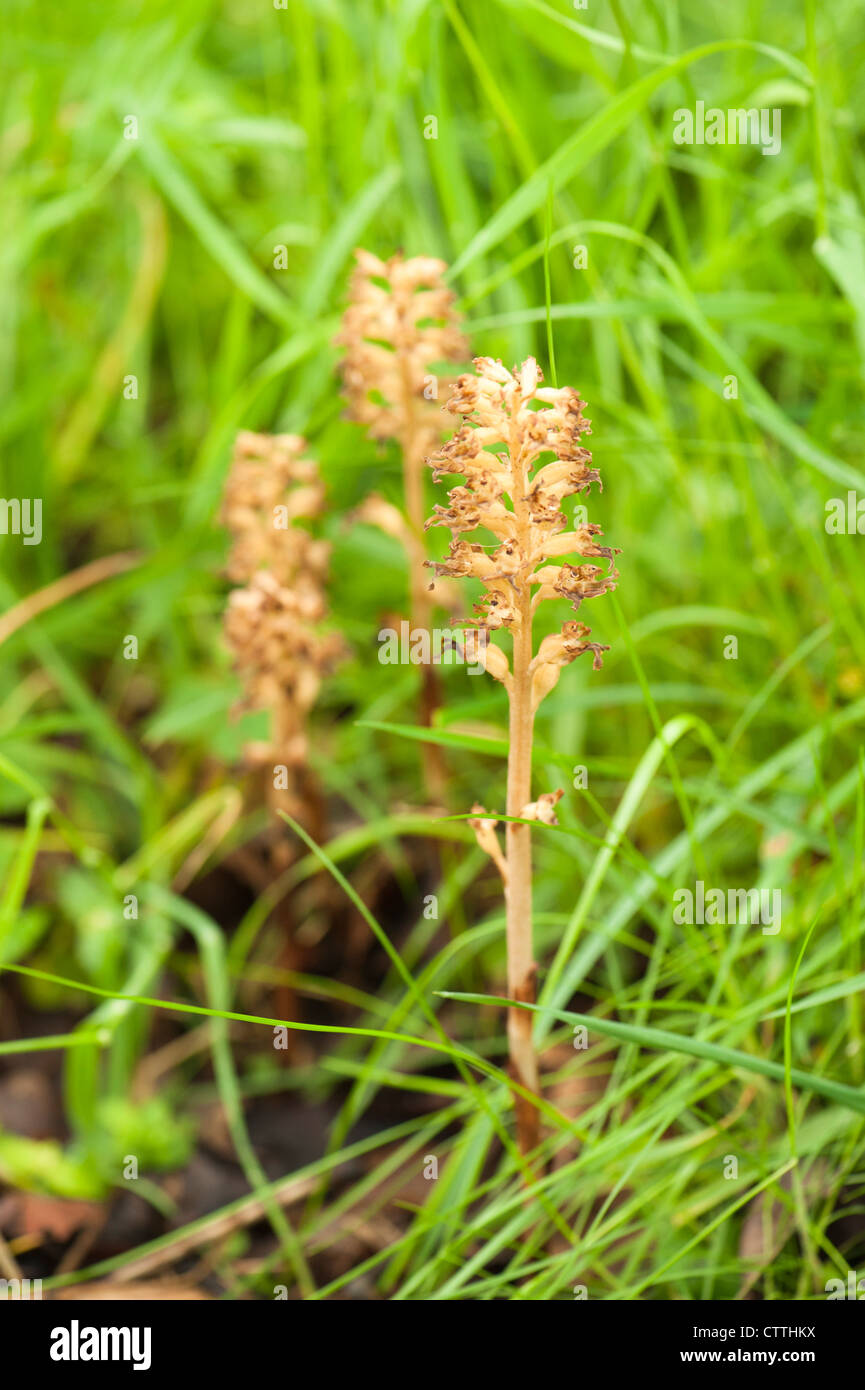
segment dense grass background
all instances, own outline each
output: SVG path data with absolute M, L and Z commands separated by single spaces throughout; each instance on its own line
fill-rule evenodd
M 360 980 L 335 953 L 317 979 L 292 975 L 300 1019 L 362 1030 L 314 1037 L 286 1073 L 265 1025 L 248 1025 L 240 1051 L 226 1020 L 213 1020 L 149 1101 L 149 1112 L 127 1099 L 153 1038 L 157 1006 L 89 998 L 53 980 L 5 974 L 2 1054 L 12 1052 L 16 1018 L 40 1014 L 62 1053 L 68 1142 L 59 1150 L 0 1133 L 0 1177 L 15 1187 L 102 1198 L 121 1185 L 123 1154 L 139 1155 L 143 1191 L 171 1219 L 159 1172 L 185 1162 L 197 1100 L 216 1086 L 249 1184 L 265 1180 L 246 1128 L 244 1099 L 288 1088 L 293 1126 L 323 1102 L 336 1117 L 327 1148 L 299 1174 L 331 1174 L 307 1204 L 269 1210 L 280 1240 L 272 1255 L 239 1276 L 226 1248 L 215 1269 L 225 1296 L 271 1296 L 275 1281 L 311 1297 L 570 1300 L 579 1284 L 592 1298 L 823 1298 L 825 1279 L 865 1260 L 861 945 L 865 793 L 865 573 L 861 537 L 826 534 L 825 504 L 855 488 L 864 498 L 862 372 L 865 371 L 861 13 L 854 0 L 820 8 L 756 0 L 684 5 L 597 0 L 265 0 L 8 7 L 1 154 L 6 232 L 1 243 L 2 495 L 44 498 L 44 542 L 0 537 L 4 607 L 90 561 L 134 551 L 135 563 L 22 623 L 6 640 L 0 677 L 0 953 L 6 963 L 101 989 L 280 1019 L 272 989 L 286 983 L 266 897 L 234 916 L 208 888 L 227 858 L 262 829 L 264 812 L 242 805 L 240 752 L 256 718 L 228 717 L 238 691 L 220 633 L 226 540 L 215 520 L 235 430 L 301 430 L 322 463 L 333 545 L 332 617 L 354 653 L 325 689 L 316 715 L 315 759 L 333 814 L 326 855 L 380 918 L 360 930 L 394 941 L 410 983 L 380 950 Z M 593 1015 L 587 1052 L 570 1047 L 573 1020 L 544 1012 L 549 1170 L 527 1204 L 512 1139 L 502 1010 L 439 994 L 503 992 L 503 917 L 498 888 L 463 823 L 426 811 L 413 732 L 417 671 L 376 663 L 376 633 L 407 602 L 400 548 L 347 515 L 373 488 L 399 502 L 399 459 L 342 419 L 332 343 L 354 246 L 441 255 L 451 270 L 475 349 L 512 364 L 529 353 L 587 399 L 604 492 L 588 503 L 621 551 L 617 597 L 595 602 L 588 620 L 609 644 L 603 672 L 572 666 L 544 705 L 537 729 L 536 789 L 566 788 L 558 829 L 538 830 L 535 901 L 543 1007 Z M 439 725 L 450 772 L 450 812 L 503 804 L 503 690 L 450 671 Z M 673 111 L 702 99 L 708 107 L 780 107 L 783 147 L 776 158 L 753 147 L 674 146 Z M 782 931 L 673 923 L 672 894 L 702 878 L 708 885 L 783 889 Z M 293 927 L 313 942 L 335 929 L 309 886 L 334 877 L 307 845 L 289 883 Z M 388 1234 L 333 1278 L 322 1273 L 344 1215 L 386 1221 Z M 463 1053 L 456 1069 L 448 1056 L 375 1030 Z M 404 1190 L 437 1155 L 438 1179 Z M 169 1013 L 173 1037 L 203 1021 Z M 137 921 L 123 920 L 124 895 L 140 896 Z M 124 636 L 139 638 L 139 660 L 123 660 Z M 588 768 L 588 790 L 572 788 L 572 769 Z M 424 895 L 436 893 L 439 918 L 424 918 Z M 287 269 L 274 269 L 274 247 L 287 247 Z

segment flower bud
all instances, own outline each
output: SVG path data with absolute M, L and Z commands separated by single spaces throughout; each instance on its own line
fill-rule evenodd
M 510 673 L 508 661 L 504 652 L 496 645 L 489 642 L 479 648 L 478 653 L 478 659 L 484 666 L 488 673 L 501 682 L 507 683 Z
M 533 713 L 537 710 L 543 699 L 555 686 L 559 679 L 561 668 L 559 664 L 543 663 L 535 669 L 532 678 L 532 686 L 531 691 Z

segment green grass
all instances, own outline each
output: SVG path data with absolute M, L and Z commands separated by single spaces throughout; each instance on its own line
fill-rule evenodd
M 151 0 L 114 15 L 100 6 L 10 6 L 3 58 L 2 161 L 5 229 L 0 255 L 2 496 L 43 498 L 42 545 L 0 535 L 4 608 L 94 558 L 135 551 L 138 563 L 25 622 L 3 644 L 0 705 L 0 991 L 79 1018 L 73 1031 L 25 1046 L 61 1048 L 69 1142 L 63 1163 L 0 1132 L 0 1178 L 83 1194 L 123 1186 L 117 1165 L 131 1118 L 119 1109 L 161 1012 L 180 1030 L 210 1016 L 209 1050 L 179 1063 L 162 1095 L 174 1141 L 152 1157 L 151 1179 L 179 1152 L 197 1103 L 218 1094 L 249 1186 L 266 1196 L 274 1253 L 257 1275 L 236 1275 L 227 1252 L 216 1263 L 226 1299 L 295 1284 L 310 1299 L 330 1298 L 363 1276 L 393 1300 L 571 1300 L 578 1284 L 594 1299 L 734 1299 L 750 1275 L 763 1298 L 824 1298 L 824 1280 L 865 1260 L 865 1067 L 861 936 L 865 839 L 865 540 L 825 532 L 826 502 L 865 487 L 862 96 L 865 85 L 860 7 L 737 0 L 694 7 L 599 0 L 583 12 L 562 0 L 309 0 L 304 6 Z M 400 549 L 347 514 L 373 489 L 399 502 L 400 461 L 341 418 L 333 341 L 354 245 L 444 256 L 475 348 L 512 364 L 528 353 L 587 400 L 604 488 L 590 509 L 621 553 L 618 595 L 589 606 L 594 640 L 611 644 L 601 673 L 569 667 L 538 719 L 535 788 L 565 787 L 558 826 L 535 831 L 539 1043 L 556 1051 L 544 1111 L 544 1150 L 527 1203 L 505 1070 L 503 903 L 463 818 L 474 802 L 503 806 L 507 708 L 497 683 L 448 670 L 436 730 L 415 727 L 417 670 L 378 666 L 375 634 L 408 594 Z M 187 894 L 265 823 L 239 796 L 241 747 L 262 722 L 228 718 L 238 690 L 221 637 L 226 540 L 215 520 L 235 430 L 303 431 L 328 483 L 332 615 L 354 654 L 325 686 L 315 717 L 314 761 L 335 813 L 326 845 L 302 844 L 284 880 L 250 907 L 233 935 L 171 886 L 191 863 Z M 288 1073 L 273 1059 L 274 905 L 326 880 L 336 903 L 352 900 L 383 960 L 375 980 L 296 971 L 298 997 L 323 1002 L 334 1022 L 289 1025 L 324 1034 L 314 1062 Z M 247 1134 L 244 1102 L 289 1088 L 309 1106 L 330 1099 L 336 1115 L 327 1152 L 292 1177 L 318 1179 L 312 1197 L 282 1213 Z M 782 930 L 674 923 L 673 892 L 700 879 L 714 886 L 782 889 Z M 673 144 L 673 111 L 704 105 L 782 109 L 782 150 Z M 341 1214 L 396 1220 L 401 1235 L 336 1278 L 321 1277 Z M 440 743 L 449 768 L 449 818 L 424 810 L 417 742 Z M 766 1191 L 792 1218 L 770 1223 L 761 1260 L 739 1254 L 743 1223 Z M 428 1101 L 402 1122 L 356 1132 L 404 1092 Z M 386 877 L 400 906 L 392 921 L 364 901 L 364 884 Z M 421 1204 L 402 1190 L 432 1154 L 440 1169 Z M 250 1018 L 260 1049 L 237 1051 L 226 1023 Z M 557 1080 L 584 1087 L 576 1114 L 555 1102 Z M 54 1283 L 121 1269 L 140 1248 Z M 589 1026 L 589 1048 L 570 1047 L 575 1023 Z M 4 1066 L 25 1043 L 3 1032 Z M 138 636 L 139 660 L 123 660 L 125 635 Z M 439 919 L 423 916 L 427 893 L 438 894 Z

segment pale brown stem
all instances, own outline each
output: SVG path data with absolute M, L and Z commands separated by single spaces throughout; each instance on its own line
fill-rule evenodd
M 411 616 L 419 627 L 429 627 L 432 617 L 432 605 L 428 588 L 429 580 L 424 568 L 426 553 L 423 537 L 424 516 L 425 512 L 422 481 L 424 462 L 413 427 L 412 418 L 409 414 L 405 442 L 402 449 L 404 490 L 407 515 L 411 535 L 409 559 Z
M 277 813 L 280 809 L 299 821 L 319 844 L 326 839 L 324 803 L 316 776 L 309 766 L 295 767 L 288 764 L 290 784 L 286 789 L 274 789 L 271 769 L 267 768 L 267 800 L 274 817 L 270 832 L 269 859 L 272 880 L 287 870 L 296 854 L 287 826 Z M 284 899 L 274 906 L 273 918 L 283 933 L 276 964 L 278 969 L 291 973 L 302 968 L 302 952 L 294 936 L 294 915 L 290 905 Z M 272 717 L 272 739 L 276 759 L 281 760 L 300 730 L 301 722 L 293 702 L 284 696 L 276 704 Z M 281 1018 L 297 1017 L 297 994 L 289 983 L 281 983 L 275 990 L 276 1010 Z M 297 1057 L 295 1035 L 289 1030 L 288 1047 L 276 1053 L 280 1064 L 287 1067 L 294 1065 Z
M 507 816 L 518 817 L 531 799 L 531 772 L 533 735 L 532 678 L 529 669 L 533 654 L 531 588 L 528 571 L 517 578 L 519 622 L 514 628 L 512 681 L 510 692 Z M 506 849 L 508 872 L 506 891 L 506 921 L 508 996 L 523 1002 L 534 1002 L 536 969 L 533 958 L 531 837 L 529 825 L 506 823 Z M 508 1015 L 509 1054 L 515 1079 L 534 1094 L 539 1094 L 538 1071 L 532 1035 L 532 1013 L 512 1008 Z M 525 500 L 527 488 L 525 472 L 517 438 L 512 438 L 513 496 L 518 542 L 527 556 L 531 542 L 531 525 Z M 523 1155 L 536 1147 L 539 1136 L 538 1110 L 531 1102 L 517 1096 L 516 1109 L 518 1144 Z
M 266 769 L 266 800 L 274 816 L 271 834 L 270 858 L 276 871 L 282 871 L 292 859 L 293 853 L 285 824 L 277 814 L 281 810 L 299 820 L 318 843 L 326 839 L 325 806 L 318 780 L 310 767 L 295 768 L 287 761 L 290 784 L 286 789 L 274 788 L 271 768 Z M 272 715 L 271 740 L 276 763 L 280 761 L 302 729 L 302 725 L 292 701 L 285 696 L 276 702 Z
M 426 510 L 424 502 L 424 451 L 423 438 L 418 426 L 416 406 L 417 382 L 412 381 L 409 354 L 397 336 L 396 349 L 399 356 L 402 391 L 402 414 L 404 423 L 400 439 L 403 467 L 403 481 L 406 512 L 411 537 L 408 556 L 409 574 L 410 626 L 432 633 L 433 611 L 425 568 L 426 550 L 423 539 Z M 422 744 L 422 757 L 425 785 L 430 799 L 440 803 L 444 800 L 445 770 L 441 749 L 434 744 Z M 431 726 L 433 714 L 439 703 L 437 682 L 433 668 L 427 664 L 422 668 L 421 722 L 426 728 Z M 400 320 L 406 319 L 407 331 L 411 331 L 408 304 L 400 313 Z

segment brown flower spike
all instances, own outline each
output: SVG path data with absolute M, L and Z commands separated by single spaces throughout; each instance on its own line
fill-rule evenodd
M 250 762 L 287 769 L 268 779 L 270 805 L 308 820 L 310 804 L 319 800 L 307 764 L 308 749 L 306 723 L 323 679 L 343 653 L 340 637 L 320 630 L 326 614 L 325 591 L 330 547 L 296 523 L 318 516 L 324 504 L 324 490 L 315 463 L 303 457 L 306 442 L 298 436 L 254 434 L 245 430 L 238 435 L 232 466 L 225 488 L 221 519 L 234 537 L 228 564 L 228 576 L 242 587 L 231 592 L 225 617 L 225 635 L 246 688 L 239 710 L 262 708 L 272 711 L 271 743 L 247 748 Z
M 436 480 L 456 474 L 466 480 L 451 487 L 448 506 L 437 506 L 428 524 L 449 527 L 453 539 L 447 559 L 432 566 L 438 576 L 478 578 L 484 590 L 475 625 L 489 632 L 505 629 L 512 635 L 512 666 L 503 650 L 490 641 L 481 657 L 489 673 L 504 684 L 510 700 L 507 817 L 553 824 L 559 792 L 531 797 L 531 764 L 534 714 L 542 700 L 556 685 L 563 667 L 588 650 L 597 670 L 605 647 L 589 641 L 590 629 L 580 621 L 566 621 L 560 632 L 544 638 L 534 652 L 532 620 L 541 601 L 565 597 L 577 611 L 583 601 L 615 588 L 614 550 L 600 543 L 601 527 L 589 522 L 570 529 L 561 504 L 566 497 L 588 491 L 600 479 L 581 437 L 590 430 L 578 392 L 571 388 L 544 388 L 538 364 L 531 357 L 512 373 L 490 357 L 475 358 L 476 375 L 461 375 L 447 409 L 464 420 L 451 439 L 430 460 Z M 509 997 L 525 1002 L 533 1002 L 535 969 L 532 944 L 531 842 L 529 825 L 507 821 L 505 861 L 498 850 L 495 821 L 475 805 L 477 840 L 498 866 L 505 885 Z M 539 1093 L 530 1012 L 511 1009 L 508 1020 L 509 1049 L 515 1077 L 526 1090 Z M 538 1108 L 517 1097 L 517 1126 L 521 1150 L 526 1154 L 538 1144 Z M 483 528 L 496 538 L 491 546 L 465 538 Z M 607 560 L 607 570 L 593 562 Z
M 441 417 L 435 398 L 424 394 L 433 363 L 464 361 L 468 351 L 453 309 L 454 294 L 442 284 L 446 263 L 430 257 L 405 258 L 396 254 L 386 262 L 359 248 L 350 286 L 350 298 L 336 342 L 346 350 L 341 373 L 352 419 L 366 426 L 373 439 L 395 438 L 422 461 L 441 439 Z M 421 528 L 424 518 L 420 510 L 415 518 Z M 412 511 L 406 489 L 407 510 Z
M 349 415 L 377 440 L 396 439 L 402 452 L 404 496 L 407 523 L 401 535 L 409 561 L 411 620 L 418 628 L 431 630 L 432 605 L 424 578 L 424 460 L 442 439 L 442 414 L 437 402 L 438 382 L 431 369 L 436 363 L 463 362 L 468 355 L 468 346 L 459 329 L 452 292 L 442 283 L 447 264 L 426 255 L 407 259 L 398 254 L 385 261 L 364 250 L 357 250 L 348 303 L 336 342 L 345 349 L 342 370 L 343 389 L 349 405 Z M 428 725 L 437 700 L 432 668 L 424 666 L 423 723 Z M 440 752 L 433 745 L 424 745 L 428 789 L 441 781 Z M 389 504 L 374 495 L 360 514 L 370 520 L 386 516 Z M 398 535 L 392 523 L 385 528 Z

